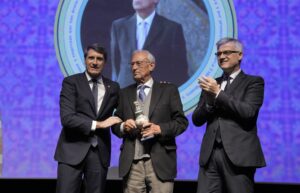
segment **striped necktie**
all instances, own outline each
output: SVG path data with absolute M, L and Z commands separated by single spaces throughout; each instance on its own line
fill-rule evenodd
M 144 103 L 145 97 L 146 99 L 146 94 L 144 89 L 148 87 L 148 86 L 143 84 L 138 86 L 139 91 L 138 96 L 142 103 L 143 101 Z

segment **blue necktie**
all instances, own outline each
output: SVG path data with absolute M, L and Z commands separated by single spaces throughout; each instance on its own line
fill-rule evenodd
M 141 101 L 144 102 L 145 98 L 146 98 L 146 94 L 144 90 L 144 89 L 148 87 L 147 85 L 142 85 L 144 84 L 138 86 L 139 91 L 138 96 Z
M 144 44 L 146 40 L 147 35 L 147 31 L 148 25 L 147 27 L 147 22 L 144 21 L 140 23 L 141 27 L 141 30 L 139 34 L 138 34 L 137 49 L 139 50 L 143 49 Z

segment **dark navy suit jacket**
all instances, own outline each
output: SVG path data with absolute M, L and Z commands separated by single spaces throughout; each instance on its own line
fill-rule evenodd
M 242 70 L 239 74 L 225 91 L 221 91 L 216 99 L 214 108 L 207 108 L 206 104 L 206 100 L 202 91 L 202 93 L 198 105 L 193 114 L 192 118 L 193 122 L 197 127 L 207 123 L 206 131 L 203 138 L 201 147 L 200 158 L 200 165 L 205 166 L 208 162 L 214 146 L 217 129 L 219 126 L 222 140 L 223 147 L 229 159 L 235 166 L 246 167 L 262 167 L 266 165 L 261 146 L 257 133 L 257 121 L 259 110 L 263 103 L 264 93 L 264 81 L 261 77 L 246 75 Z M 222 80 L 221 78 L 217 78 L 217 82 L 220 84 Z
M 62 162 L 67 164 L 76 165 L 80 163 L 85 157 L 91 145 L 90 138 L 92 135 L 91 129 L 92 121 L 95 120 L 101 121 L 106 119 L 112 115 L 114 109 L 116 108 L 118 99 L 119 87 L 118 83 L 112 81 L 103 77 L 103 82 L 106 90 L 101 107 L 97 115 L 96 112 L 92 92 L 85 73 L 81 73 L 67 77 L 63 80 L 61 93 L 60 94 L 60 110 L 61 122 L 63 127 L 59 138 L 55 154 L 55 158 L 58 162 Z M 104 129 L 96 129 L 95 133 L 97 137 L 101 161 L 104 167 L 108 167 L 110 163 L 111 143 L 110 128 Z
M 173 180 L 176 176 L 177 172 L 176 153 L 176 144 L 175 137 L 179 135 L 187 129 L 188 121 L 183 112 L 182 105 L 177 87 L 175 85 L 163 83 L 154 82 L 152 90 L 151 100 L 149 110 L 149 116 L 150 122 L 154 123 L 160 126 L 161 130 L 161 135 L 157 136 L 149 141 L 146 142 L 151 144 L 150 154 L 154 170 L 157 176 L 162 180 Z M 121 178 L 127 175 L 129 171 L 134 158 L 135 144 L 136 135 L 122 133 L 120 129 L 120 124 L 116 124 L 112 128 L 113 133 L 124 140 L 121 146 L 121 152 L 119 162 L 119 174 Z M 115 114 L 123 120 L 131 119 L 135 119 L 135 108 L 133 103 L 136 99 L 137 92 L 137 88 L 136 84 L 134 84 L 122 90 L 119 99 L 119 105 Z

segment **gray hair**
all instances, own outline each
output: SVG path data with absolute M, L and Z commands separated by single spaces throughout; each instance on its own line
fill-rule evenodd
M 241 52 L 243 51 L 243 46 L 241 42 L 237 39 L 228 37 L 227 37 L 220 39 L 216 44 L 218 50 L 219 48 L 219 47 L 227 43 L 232 43 L 234 44 L 236 49 Z
M 151 63 L 155 63 L 155 58 L 152 53 L 151 53 L 147 50 L 135 50 L 132 55 L 134 55 L 134 54 L 143 52 L 147 54 L 147 58 Z

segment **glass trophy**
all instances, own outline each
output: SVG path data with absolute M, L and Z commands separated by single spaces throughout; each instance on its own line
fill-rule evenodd
M 149 121 L 149 120 L 148 116 L 144 115 L 143 111 L 139 102 L 138 101 L 134 101 L 135 109 L 135 117 L 136 117 L 135 121 L 137 128 L 141 131 L 143 128 L 143 124 L 148 123 Z M 142 136 L 141 141 L 146 141 L 144 140 L 150 139 L 154 137 L 154 135 L 150 135 L 152 136 L 143 137 Z

